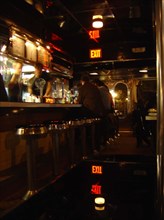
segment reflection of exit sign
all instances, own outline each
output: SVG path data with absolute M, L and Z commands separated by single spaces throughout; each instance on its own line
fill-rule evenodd
M 102 56 L 102 50 L 100 49 L 93 49 L 95 50 L 90 50 L 90 57 L 91 59 L 96 58 L 101 58 Z
M 92 174 L 102 174 L 102 166 L 97 166 L 93 165 L 92 168 Z
M 146 48 L 144 47 L 140 47 L 136 48 L 132 48 L 132 52 L 135 53 L 142 53 L 146 52 Z
M 94 184 L 96 185 L 92 185 L 91 192 L 93 194 L 101 194 L 101 192 L 102 186 L 100 185 Z

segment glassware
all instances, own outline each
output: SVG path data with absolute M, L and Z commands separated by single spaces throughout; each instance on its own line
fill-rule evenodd
M 46 81 L 42 78 L 37 78 L 35 82 L 36 87 L 39 88 L 40 92 L 40 97 L 42 103 L 43 97 L 43 90 L 46 83 Z

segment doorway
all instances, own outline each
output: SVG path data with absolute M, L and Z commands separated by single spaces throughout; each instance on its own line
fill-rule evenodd
M 115 108 L 118 112 L 119 116 L 119 118 L 123 118 L 126 117 L 127 113 L 127 108 L 128 92 L 127 85 L 124 83 L 117 83 L 115 86 L 114 91 L 116 95 L 115 100 Z

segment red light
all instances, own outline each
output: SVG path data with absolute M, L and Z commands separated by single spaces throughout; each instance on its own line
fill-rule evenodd
M 90 40 L 91 39 L 95 39 L 100 38 L 99 31 L 100 30 L 91 30 L 93 31 L 89 31 Z
M 50 0 L 46 0 L 46 8 L 48 8 L 52 6 L 53 4 L 54 3 Z
M 94 184 L 96 185 L 92 185 L 91 192 L 93 194 L 101 194 L 101 190 L 102 186 L 100 185 Z
M 51 33 L 51 40 L 54 41 L 61 41 L 63 39 L 61 38 L 57 35 L 55 33 Z

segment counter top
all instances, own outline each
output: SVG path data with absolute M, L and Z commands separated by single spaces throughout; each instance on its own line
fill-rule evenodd
M 0 107 L 3 108 L 55 108 L 53 107 L 58 108 L 77 108 L 83 106 L 80 104 L 57 104 L 41 103 L 23 102 L 0 102 Z
M 0 127 L 0 131 L 5 131 L 12 130 L 21 125 L 22 126 L 32 124 L 44 123 L 45 121 L 49 121 L 53 120 L 58 121 L 69 120 L 73 118 L 78 118 L 80 109 L 82 105 L 80 104 L 54 104 L 46 103 L 18 102 L 0 102 L 0 116 L 1 122 Z

